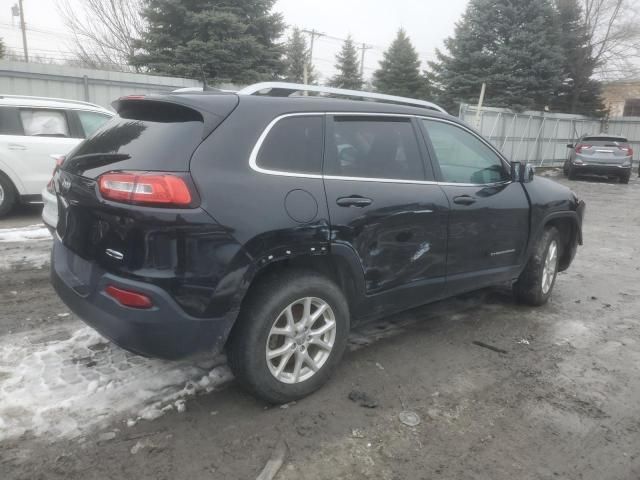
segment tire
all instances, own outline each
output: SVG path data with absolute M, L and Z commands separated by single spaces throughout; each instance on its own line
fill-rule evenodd
M 3 217 L 12 210 L 17 200 L 17 194 L 15 188 L 9 178 L 5 176 L 1 171 L 0 173 L 0 217 Z
M 628 184 L 630 180 L 630 174 L 626 175 L 624 175 L 620 177 L 619 181 L 623 184 Z
M 576 178 L 576 176 L 574 170 L 570 164 L 568 168 L 567 176 L 569 180 L 575 180 Z
M 269 276 L 263 280 L 250 291 L 228 342 L 227 353 L 229 364 L 239 383 L 252 394 L 272 404 L 285 403 L 303 398 L 319 388 L 327 381 L 341 359 L 346 346 L 350 326 L 348 305 L 340 289 L 328 279 L 315 273 L 296 270 Z M 312 314 L 317 313 L 320 306 L 326 304 L 325 310 L 306 333 L 297 331 L 296 335 L 274 333 L 271 328 L 279 328 L 278 332 L 302 326 L 306 299 L 312 299 L 309 310 Z M 331 324 L 332 318 L 335 326 L 324 334 L 313 336 L 312 332 Z M 305 354 L 316 362 L 318 369 L 314 372 L 304 358 Z M 269 361 L 266 356 L 269 349 L 276 354 L 279 349 L 284 352 Z M 314 339 L 309 344 L 309 338 L 323 340 L 325 348 L 316 345 Z M 286 310 L 290 309 L 295 324 L 288 322 Z M 301 362 L 296 381 L 296 367 Z M 283 363 L 285 368 L 279 373 Z M 326 349 L 331 343 L 333 348 Z
M 534 306 L 540 306 L 546 304 L 552 293 L 558 271 L 559 260 L 562 255 L 562 246 L 560 234 L 555 227 L 547 227 L 535 247 L 534 251 L 525 268 L 518 279 L 514 284 L 513 288 L 514 294 L 517 300 L 522 303 Z M 552 269 L 550 273 L 545 274 L 545 264 L 547 261 L 551 262 L 547 265 Z M 555 242 L 555 259 L 550 259 L 553 255 L 552 246 Z

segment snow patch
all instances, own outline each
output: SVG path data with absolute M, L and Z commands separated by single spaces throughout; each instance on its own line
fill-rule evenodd
M 42 224 L 37 224 L 24 227 L 0 229 L 0 242 L 16 242 L 35 241 L 47 239 L 47 240 L 51 239 L 51 235 L 48 229 Z
M 53 438 L 73 438 L 115 420 L 130 418 L 126 425 L 131 426 L 143 419 L 152 420 L 173 409 L 181 412 L 186 409 L 185 399 L 200 392 L 211 392 L 232 378 L 223 356 L 206 355 L 181 361 L 167 361 L 148 359 L 131 354 L 104 340 L 99 334 L 89 327 L 78 328 L 66 326 L 73 330 L 62 332 L 62 328 L 5 336 L 0 341 L 0 441 L 26 434 Z M 60 338 L 60 332 L 66 340 L 41 341 L 44 334 L 48 338 Z

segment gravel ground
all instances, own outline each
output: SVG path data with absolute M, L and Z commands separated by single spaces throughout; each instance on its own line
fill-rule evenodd
M 640 479 L 640 262 L 640 183 L 634 175 L 629 186 L 593 180 L 559 181 L 569 185 L 588 203 L 584 231 L 585 243 L 569 271 L 559 275 L 553 298 L 547 306 L 535 309 L 515 305 L 508 290 L 493 289 L 459 297 L 398 315 L 353 333 L 348 354 L 331 382 L 307 400 L 284 407 L 269 408 L 238 389 L 223 360 L 204 356 L 180 362 L 162 362 L 134 357 L 109 344 L 73 317 L 49 288 L 46 258 L 49 240 L 0 243 L 0 479 L 251 479 L 257 476 L 282 439 L 288 447 L 278 479 L 437 479 Z M 378 406 L 366 409 L 348 398 L 355 389 L 366 394 Z M 35 213 L 28 211 L 0 228 L 38 223 Z M 416 412 L 421 422 L 412 428 L 399 421 L 401 411 Z M 473 344 L 478 341 L 501 349 L 502 353 Z

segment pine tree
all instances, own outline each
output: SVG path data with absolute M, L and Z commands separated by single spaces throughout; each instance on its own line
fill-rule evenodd
M 360 70 L 357 48 L 353 40 L 350 35 L 345 41 L 340 52 L 336 56 L 337 62 L 335 66 L 338 73 L 330 80 L 330 85 L 334 87 L 355 90 L 361 90 L 363 83 L 363 79 Z
M 243 84 L 275 78 L 283 72 L 282 54 L 284 49 L 277 42 L 284 28 L 282 15 L 270 12 L 276 0 L 238 0 L 231 2 L 224 0 L 147 0 L 147 6 L 142 14 L 149 26 L 137 46 L 141 50 L 132 57 L 132 65 L 143 67 L 155 73 L 201 78 L 203 74 L 211 81 L 221 82 L 226 81 Z
M 307 66 L 307 83 L 311 84 L 315 82 L 316 76 L 313 66 L 309 61 L 309 55 L 307 43 L 303 32 L 299 28 L 294 27 L 292 33 L 287 41 L 285 55 L 285 78 L 287 82 L 304 83 L 304 71 L 305 63 Z
M 580 114 L 592 116 L 604 116 L 606 107 L 603 102 L 600 82 L 592 78 L 598 63 L 593 55 L 589 30 L 585 23 L 581 7 L 577 0 L 556 0 L 557 16 L 560 34 L 560 45 L 564 52 L 565 61 L 562 71 L 562 83 L 554 100 L 552 106 L 555 111 L 566 113 Z
M 384 52 L 383 59 L 380 63 L 380 67 L 374 74 L 373 86 L 377 91 L 387 94 L 409 97 L 425 98 L 428 93 L 428 83 L 420 71 L 420 62 L 419 57 L 404 29 L 400 29 L 395 39 L 388 50 Z
M 560 86 L 563 61 L 563 52 L 559 44 L 559 34 L 555 20 L 555 12 L 549 0 L 470 0 L 465 13 L 456 26 L 454 36 L 445 41 L 446 53 L 436 50 L 438 61 L 430 63 L 433 77 L 442 96 L 439 100 L 449 109 L 455 109 L 460 102 L 472 103 L 477 101 L 483 81 L 487 84 L 485 103 L 492 106 L 512 108 L 516 110 L 529 109 L 542 109 L 551 104 L 555 93 Z

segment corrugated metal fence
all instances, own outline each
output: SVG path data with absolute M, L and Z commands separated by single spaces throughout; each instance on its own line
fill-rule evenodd
M 577 115 L 529 111 L 518 113 L 505 109 L 486 107 L 481 110 L 478 123 L 476 120 L 477 107 L 463 104 L 460 110 L 460 118 L 477 129 L 510 159 L 522 162 L 529 162 L 541 166 L 561 165 L 568 156 L 567 144 L 573 143 L 583 135 L 606 132 L 627 137 L 634 148 L 634 160 L 640 159 L 640 117 L 624 117 L 600 120 Z
M 158 76 L 132 73 L 86 69 L 57 65 L 4 61 L 0 61 L 0 94 L 26 95 L 43 96 L 87 101 L 108 107 L 113 100 L 125 95 L 158 93 L 186 87 L 198 87 L 202 85 L 200 81 L 183 78 Z

